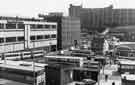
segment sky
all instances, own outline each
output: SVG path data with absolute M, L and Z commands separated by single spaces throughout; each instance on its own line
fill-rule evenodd
M 33 17 L 37 17 L 37 16 L 39 13 L 44 14 L 46 14 L 50 12 L 64 12 L 64 15 L 68 15 L 68 12 L 69 4 L 79 5 L 82 4 L 84 8 L 101 8 L 109 6 L 111 4 L 115 5 L 114 6 L 114 8 L 135 8 L 135 0 L 1 0 L 0 7 L 0 15 L 3 16 L 1 15 L 10 16 L 24 16 Z

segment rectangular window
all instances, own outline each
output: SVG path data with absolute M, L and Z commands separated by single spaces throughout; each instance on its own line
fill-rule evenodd
M 0 43 L 4 43 L 4 38 L 0 38 Z
M 16 42 L 16 37 L 7 37 L 6 40 L 6 42 Z
M 51 35 L 51 38 L 56 38 L 56 34 L 52 34 L 54 35 Z
M 6 28 L 9 29 L 16 29 L 16 24 L 8 23 L 7 25 L 6 23 Z
M 4 29 L 4 24 L 0 24 L 0 29 Z
M 38 27 L 34 24 L 31 24 L 30 27 L 32 29 L 34 29 Z
M 30 40 L 36 40 L 36 36 L 32 36 L 31 35 Z
M 38 35 L 37 38 L 37 40 L 42 39 L 43 39 L 43 36 L 42 35 Z
M 49 39 L 50 37 L 50 35 L 45 35 L 45 39 Z
M 17 40 L 20 41 L 24 41 L 24 37 L 17 37 Z
M 18 24 L 18 29 L 24 29 L 25 27 L 25 25 L 23 24 Z
M 56 25 L 52 25 L 52 28 L 55 29 L 56 29 Z
M 43 25 L 37 25 L 37 28 L 43 28 Z
M 45 28 L 48 28 L 46 29 L 50 28 L 50 25 L 45 25 Z

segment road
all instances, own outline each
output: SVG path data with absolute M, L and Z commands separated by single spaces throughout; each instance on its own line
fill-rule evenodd
M 118 69 L 117 65 L 106 65 L 104 68 L 104 72 L 103 69 L 101 69 L 99 77 L 99 83 L 95 84 L 98 85 L 112 85 L 112 82 L 115 82 L 115 85 L 121 85 L 121 78 L 117 71 L 118 70 L 117 67 Z M 108 75 L 108 79 L 106 82 L 105 78 L 105 75 Z

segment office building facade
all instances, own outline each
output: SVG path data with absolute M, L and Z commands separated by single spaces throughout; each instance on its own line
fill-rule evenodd
M 10 17 L 6 17 L 2 16 L 0 20 L 0 53 L 13 52 L 17 51 L 21 51 L 31 49 L 41 48 L 45 50 L 45 51 L 56 50 L 57 40 L 57 23 L 48 22 L 38 19 L 30 18 L 26 18 Z

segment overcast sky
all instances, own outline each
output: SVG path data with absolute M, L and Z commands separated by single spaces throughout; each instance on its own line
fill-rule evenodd
M 6 15 L 11 16 L 9 15 L 16 16 L 29 16 L 34 17 L 32 16 L 36 17 L 38 14 L 39 13 L 57 12 L 64 12 L 65 15 L 69 14 L 68 13 L 69 4 L 71 4 L 78 5 L 83 4 L 83 7 L 88 8 L 100 8 L 101 6 L 101 8 L 111 5 L 109 4 L 113 4 L 115 8 L 135 8 L 135 0 L 1 0 L 0 5 L 0 15 Z

